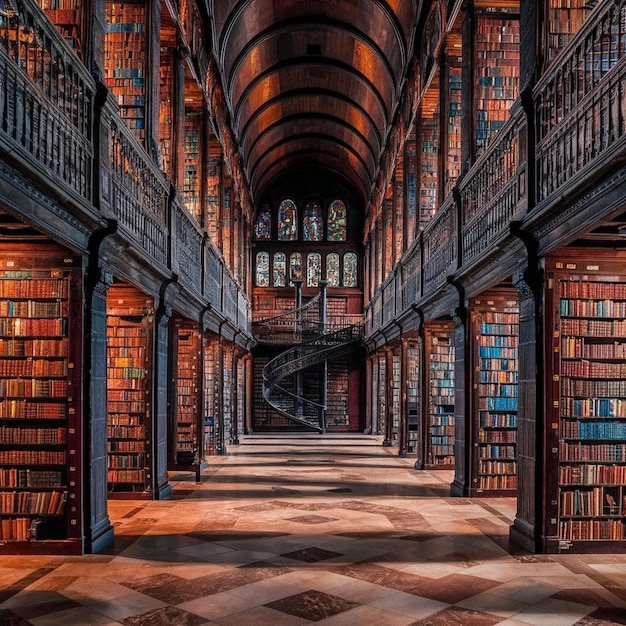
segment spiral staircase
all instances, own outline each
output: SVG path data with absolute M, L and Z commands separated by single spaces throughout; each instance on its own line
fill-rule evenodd
M 326 321 L 324 297 L 320 293 L 302 306 L 279 315 L 254 322 L 252 329 L 258 344 L 282 346 L 287 348 L 267 363 L 262 371 L 263 395 L 266 402 L 281 415 L 294 423 L 322 433 L 326 431 L 326 363 L 348 354 L 362 343 L 362 316 L 333 316 L 331 324 Z M 319 377 L 320 394 L 316 401 L 306 396 L 302 382 L 304 376 Z

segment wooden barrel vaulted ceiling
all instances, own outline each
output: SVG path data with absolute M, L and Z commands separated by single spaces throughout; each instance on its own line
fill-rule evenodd
M 212 0 L 213 49 L 221 70 L 234 133 L 238 140 L 253 198 L 260 198 L 273 181 L 305 168 L 313 168 L 348 181 L 365 204 L 371 193 L 411 56 L 417 13 L 417 0 Z

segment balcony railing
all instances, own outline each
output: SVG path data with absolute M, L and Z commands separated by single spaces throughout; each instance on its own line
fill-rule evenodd
M 512 113 L 512 116 L 500 130 L 489 147 L 475 163 L 460 184 L 461 208 L 461 232 L 462 238 L 461 264 L 466 265 L 482 255 L 500 239 L 509 233 L 509 223 L 523 214 L 526 206 L 526 161 L 523 148 L 526 125 L 521 109 L 517 106 Z
M 424 259 L 424 293 L 432 293 L 446 283 L 447 278 L 456 268 L 457 252 L 457 223 L 455 207 L 452 196 L 449 196 L 426 227 L 423 233 Z
M 0 17 L 0 131 L 3 139 L 10 147 L 10 152 L 37 164 L 40 175 L 66 188 L 88 202 L 92 202 L 92 172 L 94 155 L 92 138 L 93 110 L 95 84 L 77 56 L 35 3 L 23 0 L 18 11 L 7 10 Z
M 538 83 L 534 91 L 537 144 L 536 151 L 538 179 L 541 183 L 537 190 L 537 201 L 541 202 L 552 196 L 600 158 L 610 158 L 611 150 L 623 147 L 626 119 L 626 0 L 599 3 L 576 36 L 556 60 L 550 70 Z

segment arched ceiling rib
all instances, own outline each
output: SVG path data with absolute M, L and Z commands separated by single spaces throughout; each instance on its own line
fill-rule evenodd
M 258 201 L 272 181 L 296 168 L 319 167 L 350 182 L 365 204 L 369 198 L 411 54 L 417 13 L 416 0 L 212 0 L 214 54 L 219 63 L 234 133 L 238 141 L 253 198 Z

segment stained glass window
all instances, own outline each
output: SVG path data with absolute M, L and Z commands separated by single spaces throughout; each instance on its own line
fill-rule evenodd
M 278 240 L 283 241 L 289 241 L 296 240 L 298 235 L 297 222 L 297 208 L 295 202 L 287 198 L 280 203 L 278 213 Z
M 340 258 L 338 253 L 328 253 L 326 260 L 326 277 L 327 275 L 328 286 L 333 287 L 340 287 Z
M 303 218 L 303 239 L 306 241 L 323 241 L 323 220 L 321 206 L 315 202 L 310 202 L 305 206 Z
M 260 212 L 259 211 L 255 225 L 255 239 L 271 239 L 271 217 L 269 205 L 264 205 Z
M 268 287 L 270 283 L 269 274 L 269 264 L 270 258 L 268 252 L 258 252 L 256 256 L 256 285 L 260 287 Z
M 327 233 L 327 241 L 346 241 L 347 225 L 347 217 L 346 208 L 343 202 L 339 200 L 335 200 L 330 203 L 328 214 Z
M 290 259 L 290 280 L 302 280 L 303 276 L 302 269 L 302 254 L 297 252 L 291 254 Z
M 274 254 L 273 273 L 273 283 L 275 287 L 286 287 L 286 255 L 281 252 L 277 252 Z
M 353 252 L 348 252 L 344 254 L 343 287 L 357 287 L 357 255 Z
M 321 277 L 321 254 L 317 253 L 309 253 L 307 256 L 307 274 L 306 285 L 309 287 L 314 287 L 319 285 L 319 281 Z

